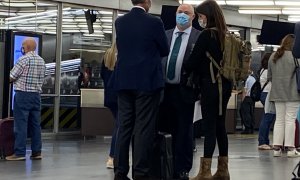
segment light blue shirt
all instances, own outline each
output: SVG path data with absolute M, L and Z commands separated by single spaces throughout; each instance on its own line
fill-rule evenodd
M 181 70 L 184 57 L 186 50 L 186 49 L 188 42 L 192 29 L 192 27 L 189 27 L 182 32 L 184 32 L 182 35 L 182 40 L 176 63 L 175 74 L 175 75 L 174 79 L 171 80 L 167 78 L 167 80 L 166 78 L 167 83 L 174 84 L 179 84 L 180 82 Z M 176 33 L 181 31 L 176 27 L 174 30 L 172 37 L 171 45 L 170 48 L 170 52 L 168 57 L 167 66 L 167 73 L 168 71 L 169 62 L 171 54 L 175 41 L 178 36 L 178 33 Z

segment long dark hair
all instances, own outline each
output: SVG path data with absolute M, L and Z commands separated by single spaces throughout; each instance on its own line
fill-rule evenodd
M 277 50 L 274 56 L 273 61 L 275 63 L 277 62 L 279 58 L 281 58 L 284 54 L 285 51 L 291 51 L 293 47 L 295 38 L 294 34 L 289 34 L 285 36 L 282 40 L 281 45 Z
M 224 43 L 226 32 L 228 31 L 226 23 L 221 7 L 217 4 L 215 0 L 206 0 L 196 7 L 196 12 L 205 15 L 207 19 L 207 23 L 206 28 L 209 28 L 216 27 L 218 31 L 218 35 L 221 45 L 222 50 L 224 47 Z
M 268 62 L 272 53 L 268 53 L 270 52 L 266 53 L 265 53 L 261 60 L 261 69 L 268 69 Z

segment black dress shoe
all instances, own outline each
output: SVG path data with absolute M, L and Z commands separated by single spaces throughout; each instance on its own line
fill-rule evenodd
M 154 178 L 150 178 L 149 176 L 136 176 L 135 175 L 134 180 L 156 180 Z
M 242 130 L 241 134 L 253 134 L 253 130 L 247 129 L 243 131 Z
M 189 173 L 184 171 L 185 172 L 181 172 L 179 175 L 179 180 L 189 180 Z
M 126 175 L 118 173 L 119 174 L 115 174 L 114 180 L 129 180 L 131 179 L 126 176 Z

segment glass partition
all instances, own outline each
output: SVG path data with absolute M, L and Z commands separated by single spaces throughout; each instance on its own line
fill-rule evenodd
M 35 36 L 39 37 L 39 44 L 37 53 L 45 60 L 46 66 L 46 74 L 45 81 L 42 88 L 43 91 L 42 96 L 42 114 L 41 112 L 42 120 L 41 125 L 42 129 L 49 131 L 53 130 L 53 112 L 54 108 L 53 99 L 54 95 L 55 70 L 54 66 L 55 62 L 56 46 L 56 33 L 56 29 L 57 13 L 58 9 L 57 3 L 47 1 L 27 0 L 0 0 L 0 29 L 4 32 L 11 33 L 6 30 L 11 30 L 13 34 L 20 34 L 26 38 L 26 36 Z M 48 32 L 46 27 L 51 27 L 53 32 Z M 14 54 L 19 50 L 16 48 Z M 21 42 L 25 39 L 20 39 Z M 7 53 L 13 53 L 11 52 L 4 52 Z M 21 44 L 22 42 L 18 43 Z
M 61 131 L 66 131 L 81 128 L 80 105 L 80 89 L 85 88 L 98 89 L 103 88 L 103 83 L 100 74 L 101 65 L 104 53 L 111 45 L 112 33 L 112 19 L 113 11 L 111 10 L 100 9 L 73 5 L 69 4 L 64 4 L 63 7 L 62 30 L 62 58 L 61 67 L 60 112 L 60 120 L 59 127 Z

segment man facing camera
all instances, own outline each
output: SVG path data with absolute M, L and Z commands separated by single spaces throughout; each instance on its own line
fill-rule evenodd
M 194 46 L 201 32 L 192 27 L 192 21 L 195 16 L 194 9 L 191 5 L 183 4 L 178 7 L 176 14 L 176 28 L 166 31 L 167 36 L 170 47 L 170 53 L 168 57 L 164 58 L 163 65 L 165 72 L 165 83 L 164 98 L 161 105 L 160 118 L 159 122 L 162 123 L 161 130 L 169 132 L 172 134 L 173 142 L 174 172 L 174 179 L 189 179 L 189 172 L 192 168 L 193 156 L 193 115 L 195 99 L 195 94 L 193 89 L 187 86 L 187 77 L 185 77 L 185 72 L 183 68 L 183 63 L 188 60 Z
M 42 159 L 41 152 L 42 143 L 41 140 L 41 129 L 40 125 L 41 113 L 41 99 L 40 94 L 42 91 L 42 86 L 44 81 L 45 73 L 45 63 L 43 59 L 35 52 L 37 44 L 33 38 L 28 38 L 23 41 L 21 51 L 23 55 L 18 61 L 13 68 L 10 73 L 10 82 L 14 83 L 15 92 L 13 109 L 14 121 L 14 132 L 15 136 L 14 153 L 13 155 L 6 157 L 6 160 L 13 161 L 18 161 L 26 159 L 26 140 L 28 132 L 31 136 L 31 147 L 32 153 L 30 157 L 32 159 Z
M 110 81 L 114 88 L 118 93 L 118 109 L 119 127 L 117 135 L 114 163 L 115 180 L 128 180 L 127 175 L 129 171 L 129 150 L 130 140 L 133 139 L 133 179 L 138 180 L 150 179 L 150 155 L 152 151 L 155 132 L 155 124 L 158 114 L 161 90 L 164 86 L 163 72 L 161 62 L 161 58 L 168 55 L 169 49 L 167 39 L 162 21 L 158 18 L 147 13 L 151 5 L 151 0 L 131 0 L 134 6 L 131 11 L 123 16 L 118 18 L 115 23 L 116 31 L 116 40 L 118 52 L 116 67 Z

